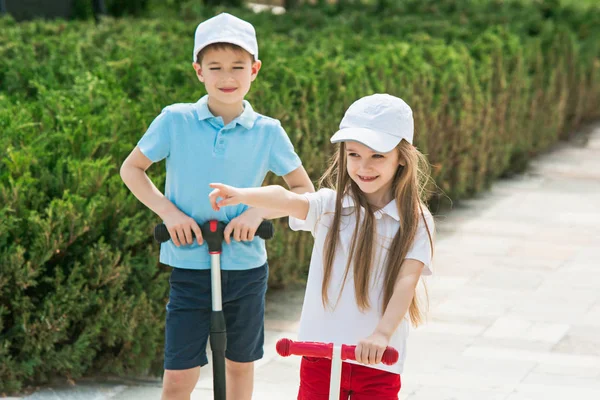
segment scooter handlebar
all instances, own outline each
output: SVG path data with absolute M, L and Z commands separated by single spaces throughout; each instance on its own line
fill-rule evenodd
M 271 239 L 274 235 L 274 230 L 273 225 L 271 221 L 263 221 L 259 226 L 255 234 L 257 236 L 265 240 Z M 158 243 L 162 243 L 167 241 L 171 239 L 169 232 L 165 224 L 162 223 L 155 226 L 154 231 L 154 238 Z M 208 236 L 209 232 L 209 225 L 205 224 L 200 227 L 202 232 L 203 237 Z
M 333 343 L 305 342 L 298 342 L 285 338 L 279 340 L 276 345 L 276 349 L 279 355 L 286 357 L 292 355 L 306 356 L 331 359 L 333 352 Z M 393 365 L 399 360 L 399 353 L 395 348 L 387 347 L 382 358 L 382 363 L 386 365 Z M 342 360 L 356 360 L 355 353 L 356 345 L 341 345 L 342 355 Z

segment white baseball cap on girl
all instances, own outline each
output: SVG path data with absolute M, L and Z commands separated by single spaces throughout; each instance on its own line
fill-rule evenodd
M 211 44 L 218 43 L 229 43 L 239 46 L 255 57 L 258 61 L 258 46 L 254 27 L 248 22 L 227 13 L 222 13 L 199 24 L 195 31 L 195 35 L 193 61 L 196 62 L 198 53 L 205 47 Z
M 362 98 L 356 101 L 349 107 L 340 123 L 339 129 L 330 139 L 331 143 L 350 141 L 356 141 L 368 147 L 377 152 L 386 153 L 394 149 L 403 139 L 412 144 L 414 132 L 414 124 L 412 110 L 409 105 L 400 98 L 386 94 L 374 94 Z

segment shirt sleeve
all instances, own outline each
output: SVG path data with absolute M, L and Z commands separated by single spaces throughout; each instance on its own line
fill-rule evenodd
M 429 235 L 431 235 L 431 239 L 433 242 L 435 226 L 434 223 L 434 218 L 428 210 L 423 209 L 425 218 L 420 218 L 419 224 L 417 230 L 413 243 L 405 258 L 408 259 L 414 259 L 423 262 L 424 268 L 422 275 L 432 275 L 432 267 L 431 263 L 432 259 L 432 246 Z
M 146 132 L 136 145 L 145 156 L 153 162 L 157 162 L 169 156 L 170 152 L 171 136 L 172 114 L 164 108 L 160 115 L 156 117 L 149 127 Z
M 273 139 L 269 156 L 269 170 L 279 176 L 284 176 L 301 166 L 301 161 L 299 157 L 296 153 L 292 144 L 287 134 L 281 125 L 278 124 L 273 135 Z
M 297 231 L 310 231 L 315 236 L 316 227 L 322 215 L 328 212 L 333 212 L 335 209 L 336 192 L 330 189 L 320 189 L 318 192 L 303 194 L 309 203 L 309 208 L 306 219 L 302 220 L 289 216 L 289 225 L 292 230 Z

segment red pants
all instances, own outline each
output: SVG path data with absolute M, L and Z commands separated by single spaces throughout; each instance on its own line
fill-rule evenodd
M 365 400 L 398 400 L 398 396 L 401 386 L 400 375 L 395 374 L 361 365 L 343 363 L 340 393 L 340 399 Z M 301 362 L 300 377 L 300 387 L 297 400 L 328 400 L 331 368 L 331 359 L 303 357 Z

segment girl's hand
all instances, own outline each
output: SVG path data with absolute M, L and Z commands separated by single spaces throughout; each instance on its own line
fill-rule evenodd
M 178 247 L 181 245 L 192 244 L 193 240 L 192 232 L 194 232 L 197 241 L 200 246 L 203 242 L 203 239 L 200 227 L 195 220 L 177 209 L 165 215 L 163 219 L 172 240 L 174 244 Z
M 389 343 L 389 337 L 382 333 L 376 331 L 368 337 L 360 341 L 355 350 L 356 361 L 365 364 L 378 364 L 381 362 L 383 354 Z
M 231 240 L 231 236 L 233 233 L 233 239 L 237 241 L 252 241 L 259 225 L 262 223 L 263 219 L 259 211 L 253 208 L 249 208 L 240 215 L 229 222 L 224 231 L 224 239 L 227 244 L 230 244 Z
M 212 207 L 215 211 L 219 211 L 221 207 L 225 206 L 236 205 L 242 203 L 242 195 L 241 190 L 230 186 L 218 183 L 213 183 L 208 186 L 214 189 L 209 195 L 209 199 Z M 216 200 L 219 198 L 223 199 L 219 201 Z

